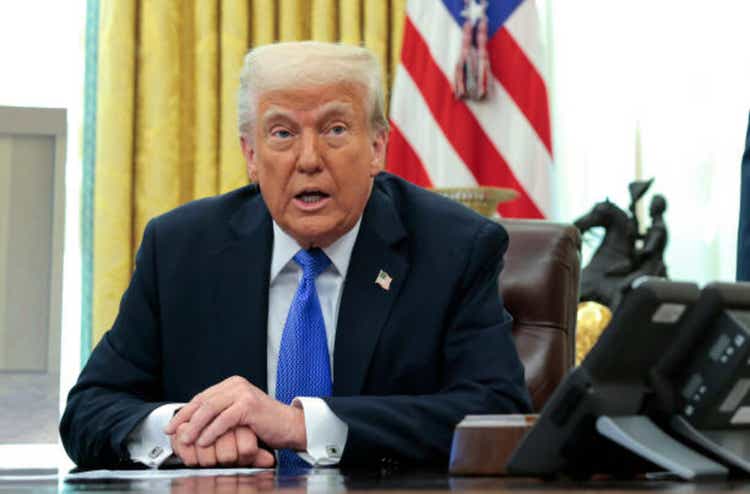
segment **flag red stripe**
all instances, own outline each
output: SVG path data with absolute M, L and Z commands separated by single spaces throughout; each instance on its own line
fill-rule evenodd
M 387 170 L 411 182 L 423 187 L 433 187 L 432 183 L 426 170 L 419 157 L 414 151 L 411 145 L 406 140 L 396 124 L 391 120 L 391 126 L 387 151 L 386 166 Z
M 533 218 L 543 218 L 544 216 L 514 175 L 512 170 L 481 127 L 476 118 L 464 103 L 454 98 L 451 85 L 444 74 L 434 61 L 425 42 L 408 17 L 405 23 L 403 47 L 401 57 L 402 63 L 420 90 L 432 114 L 448 140 L 480 184 L 492 186 L 509 187 L 519 192 L 518 199 L 500 208 L 501 214 L 507 215 L 507 210 L 515 212 L 514 216 Z
M 488 42 L 488 52 L 492 72 L 524 114 L 552 156 L 550 121 L 547 90 L 544 80 L 517 42 L 506 28 L 502 27 Z

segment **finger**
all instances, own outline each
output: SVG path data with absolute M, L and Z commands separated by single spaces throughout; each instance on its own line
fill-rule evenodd
M 216 466 L 217 462 L 215 448 L 213 445 L 206 447 L 195 446 L 197 457 L 198 462 L 201 467 L 211 467 Z
M 220 395 L 226 395 L 235 396 L 241 388 L 250 384 L 247 380 L 238 376 L 232 376 L 206 389 L 194 397 L 192 401 L 196 401 L 200 402 L 209 401 Z
M 253 466 L 258 451 L 257 438 L 254 432 L 250 429 L 246 427 L 237 427 L 234 431 L 238 453 L 238 466 Z
M 173 451 L 173 454 L 179 458 L 185 466 L 192 467 L 196 466 L 198 463 L 194 445 L 184 445 L 172 435 L 170 439 Z
M 185 423 L 186 427 L 184 432 L 180 434 L 179 439 L 187 444 L 192 444 L 201 434 L 205 428 L 231 404 L 231 398 L 222 397 L 222 398 L 217 397 L 213 400 L 203 402 L 190 418 L 189 422 Z M 212 435 L 210 441 L 203 441 L 200 445 L 204 447 L 215 442 L 217 438 L 229 429 L 229 426 Z
M 199 465 L 196 448 L 194 445 L 182 445 L 180 457 L 184 464 L 189 467 L 195 467 Z
M 205 446 L 213 443 L 220 436 L 239 425 L 243 414 L 242 407 L 239 403 L 236 403 L 224 410 L 218 416 L 210 417 L 214 420 L 205 428 L 201 427 L 202 431 L 197 440 L 197 445 Z M 195 415 L 197 416 L 200 412 L 200 409 Z M 193 424 L 192 418 L 190 424 Z
M 184 406 L 179 409 L 179 410 L 172 418 L 163 431 L 167 434 L 174 434 L 179 426 L 181 424 L 189 421 L 194 412 L 198 409 L 200 403 L 195 403 L 191 402 Z
M 230 431 L 224 434 L 217 439 L 215 446 L 217 462 L 222 465 L 227 466 L 236 464 L 238 457 L 238 451 L 234 432 L 230 430 Z
M 189 403 L 178 410 L 163 432 L 169 434 L 174 434 L 178 426 L 182 423 L 190 421 L 192 416 L 201 406 L 204 402 L 210 402 L 223 403 L 222 409 L 228 407 L 232 401 L 233 397 L 237 395 L 239 387 L 250 387 L 250 389 L 258 389 L 245 379 L 238 376 L 233 376 L 223 380 L 223 381 L 208 388 L 193 397 Z
M 270 468 L 274 466 L 276 462 L 274 454 L 265 449 L 259 448 L 255 460 L 254 467 L 265 468 Z

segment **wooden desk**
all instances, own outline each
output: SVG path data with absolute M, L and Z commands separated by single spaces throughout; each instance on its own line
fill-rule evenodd
M 594 481 L 590 482 L 548 481 L 526 478 L 476 477 L 449 477 L 447 473 L 435 471 L 413 471 L 391 472 L 373 470 L 345 471 L 327 469 L 294 474 L 269 472 L 254 476 L 195 477 L 170 480 L 130 481 L 91 481 L 59 482 L 55 480 L 25 481 L 0 481 L 0 493 L 11 492 L 51 492 L 80 493 L 153 492 L 175 494 L 248 494 L 266 492 L 302 493 L 306 494 L 356 492 L 399 494 L 404 493 L 426 494 L 442 492 L 513 493 L 542 493 L 549 494 L 575 492 L 607 492 L 611 493 L 662 492 L 686 493 L 697 492 L 750 492 L 750 480 L 691 483 L 672 481 Z

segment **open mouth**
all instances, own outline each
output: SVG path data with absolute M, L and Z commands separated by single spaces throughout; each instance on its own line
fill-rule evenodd
M 319 202 L 329 197 L 330 195 L 318 190 L 306 190 L 296 195 L 295 198 L 307 204 L 314 204 Z

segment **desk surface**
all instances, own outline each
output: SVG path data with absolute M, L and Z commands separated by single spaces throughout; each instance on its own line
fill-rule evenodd
M 688 493 L 693 492 L 750 492 L 750 480 L 687 483 L 675 481 L 594 481 L 588 482 L 552 481 L 524 478 L 480 477 L 450 477 L 445 472 L 429 471 L 413 471 L 389 472 L 374 470 L 342 471 L 327 469 L 300 473 L 277 473 L 270 471 L 250 476 L 192 477 L 168 480 L 119 480 L 105 481 L 77 480 L 73 482 L 59 482 L 53 479 L 29 481 L 0 481 L 0 493 L 13 492 L 47 492 L 82 493 L 151 492 L 177 494 L 246 494 L 264 492 L 306 493 L 315 494 L 320 493 L 367 492 L 373 494 L 381 492 L 392 494 L 411 492 L 421 494 L 452 491 L 461 492 L 539 493 L 552 494 L 560 492 L 589 492 L 630 493 L 639 491 Z M 0 476 L 11 473 L 0 469 Z

